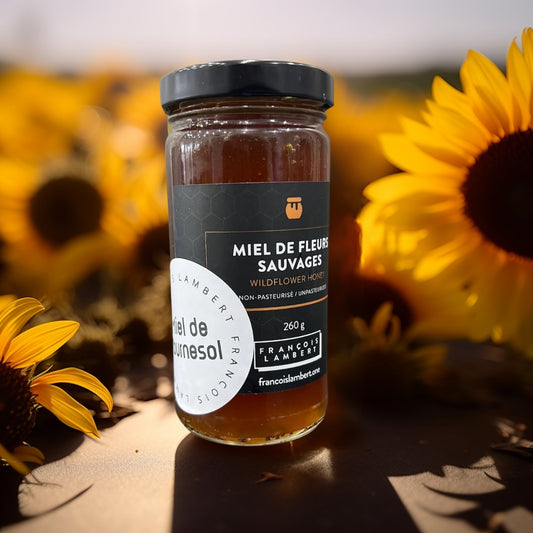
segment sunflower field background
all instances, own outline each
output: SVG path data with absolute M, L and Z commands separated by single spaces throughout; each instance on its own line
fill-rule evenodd
M 502 394 L 533 395 L 533 258 L 532 243 L 533 159 L 533 31 L 525 30 L 509 48 L 507 70 L 472 52 L 459 71 L 428 71 L 410 75 L 357 78 L 336 75 L 335 100 L 325 125 L 331 140 L 330 314 L 329 365 L 332 385 L 349 399 L 383 401 L 430 396 L 454 403 L 481 404 L 494 401 Z M 17 298 L 34 297 L 47 308 L 34 321 L 74 320 L 81 325 L 77 333 L 53 355 L 54 369 L 77 367 L 97 377 L 119 399 L 111 413 L 88 390 L 72 392 L 93 410 L 97 421 L 116 420 L 130 412 L 125 398 L 147 400 L 159 397 L 171 398 L 171 320 L 168 271 L 169 257 L 164 148 L 167 131 L 166 118 L 159 104 L 159 81 L 162 73 L 141 74 L 118 70 L 65 76 L 5 65 L 0 76 L 0 294 Z

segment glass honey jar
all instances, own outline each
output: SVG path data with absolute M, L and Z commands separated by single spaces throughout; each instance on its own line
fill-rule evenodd
M 236 445 L 262 445 L 288 441 L 308 433 L 323 420 L 327 404 L 327 317 L 330 154 L 329 141 L 323 127 L 327 109 L 333 105 L 333 79 L 325 70 L 295 62 L 245 60 L 201 64 L 173 71 L 161 79 L 161 104 L 168 117 L 169 131 L 166 150 L 171 258 L 170 265 L 173 339 L 174 389 L 178 417 L 190 431 L 210 440 Z

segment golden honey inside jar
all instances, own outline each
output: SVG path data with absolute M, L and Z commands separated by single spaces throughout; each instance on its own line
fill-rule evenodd
M 325 110 L 333 104 L 333 84 L 330 74 L 313 66 L 287 62 L 246 60 L 201 64 L 171 72 L 161 79 L 161 103 L 169 118 L 169 133 L 166 146 L 171 251 L 171 289 L 174 357 L 174 391 L 178 416 L 190 431 L 210 440 L 237 445 L 262 445 L 288 441 L 308 433 L 323 420 L 327 404 L 327 309 L 330 151 L 328 138 L 324 130 Z

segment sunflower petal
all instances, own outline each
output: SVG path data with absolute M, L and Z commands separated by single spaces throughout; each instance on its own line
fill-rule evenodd
M 401 326 L 401 322 L 398 316 L 393 314 L 390 318 L 390 332 L 387 340 L 390 345 L 396 344 L 400 341 L 402 334 Z
M 529 125 L 531 118 L 531 113 L 529 107 L 529 103 L 532 92 L 532 76 L 528 69 L 524 56 L 521 53 L 516 42 L 513 42 L 509 49 L 507 57 L 507 74 L 511 88 L 516 100 L 517 127 L 520 129 L 526 129 Z
M 3 312 L 7 307 L 9 305 L 16 300 L 16 297 L 12 295 L 1 295 L 0 298 L 0 312 Z
M 529 72 L 533 72 L 533 29 L 529 28 L 528 27 L 528 31 L 524 33 L 522 38 L 523 54 L 528 67 Z M 530 94 L 529 103 L 529 108 L 530 114 L 533 122 L 533 89 Z M 530 122 L 530 127 L 533 126 Z
M 8 463 L 14 470 L 23 475 L 27 475 L 30 471 L 30 468 L 26 465 L 25 465 L 23 461 L 18 458 L 15 453 L 9 452 L 0 442 L 0 459 Z
M 415 279 L 422 281 L 430 279 L 436 276 L 460 258 L 466 256 L 469 252 L 477 247 L 476 239 L 472 239 L 470 235 L 466 234 L 453 240 L 451 240 L 436 248 L 431 252 L 427 253 L 419 262 L 414 271 L 414 275 Z
M 437 159 L 426 153 L 415 145 L 405 135 L 399 134 L 383 134 L 381 138 L 383 152 L 387 159 L 398 168 L 408 172 L 430 172 L 438 176 L 447 176 L 454 175 L 458 172 L 456 167 L 443 161 Z
M 425 122 L 434 129 L 441 131 L 455 144 L 462 147 L 466 151 L 473 155 L 477 155 L 481 151 L 485 149 L 491 141 L 492 137 L 486 128 L 483 127 L 476 118 L 470 118 L 466 115 L 462 114 L 451 108 L 430 101 L 426 104 L 430 113 L 423 114 Z
M 35 447 L 24 444 L 15 448 L 14 453 L 18 459 L 24 462 L 30 462 L 36 464 L 42 465 L 44 461 L 44 455 L 41 450 Z
M 513 131 L 511 119 L 513 113 L 511 92 L 508 82 L 499 68 L 491 61 L 480 53 L 471 50 L 461 69 L 461 78 L 465 91 L 472 99 L 472 104 L 483 123 L 492 125 L 491 131 L 500 137 Z
M 433 195 L 439 194 L 453 196 L 460 178 L 445 178 L 431 175 L 431 179 L 426 179 L 421 175 L 414 175 L 402 173 L 384 177 L 372 182 L 364 189 L 363 194 L 369 199 L 381 203 L 386 203 L 409 197 L 415 194 L 421 194 L 425 193 Z
M 118 257 L 118 254 L 123 253 L 117 240 L 110 236 L 100 232 L 76 238 L 73 242 L 66 245 L 55 255 L 51 267 L 56 274 L 48 282 L 48 290 L 52 293 L 66 287 L 71 287 L 90 273 L 95 271 L 102 264 L 106 261 L 111 262 L 114 257 Z
M 14 337 L 18 334 L 25 324 L 35 315 L 44 310 L 44 306 L 37 300 L 33 298 L 20 298 L 9 304 L 0 314 L 0 356 L 5 362 L 9 361 L 10 355 L 6 354 L 10 343 Z
M 390 322 L 392 314 L 393 309 L 393 305 L 391 301 L 386 301 L 380 306 L 373 316 L 371 320 L 370 327 L 370 331 L 372 335 L 380 338 L 385 336 L 386 329 Z
M 453 143 L 443 135 L 439 131 L 417 121 L 407 118 L 401 120 L 404 132 L 413 142 L 417 146 L 424 152 L 438 160 L 451 164 L 458 167 L 466 167 L 474 162 L 472 156 L 457 145 Z
M 352 320 L 352 325 L 355 332 L 360 339 L 367 339 L 370 334 L 367 324 L 364 319 L 355 316 Z
M 408 197 L 398 200 L 396 204 L 397 209 L 388 214 L 387 219 L 387 224 L 393 225 L 397 230 L 415 232 L 423 228 L 428 232 L 435 231 L 441 226 L 447 222 L 452 223 L 457 217 L 458 209 L 462 209 L 462 204 L 460 200 L 447 196 L 423 192 L 418 193 L 414 193 Z M 413 205 L 420 205 L 419 209 L 415 210 L 410 207 Z
M 484 269 L 484 275 L 476 280 L 471 289 L 477 296 L 477 300 L 473 308 L 473 317 L 471 331 L 473 338 L 483 340 L 488 338 L 492 335 L 495 342 L 508 341 L 508 329 L 507 320 L 514 315 L 520 320 L 523 310 L 523 305 L 519 302 L 513 302 L 513 297 L 522 295 L 523 291 L 517 293 L 516 284 L 520 278 L 504 256 L 492 250 L 485 250 L 479 254 L 479 259 Z M 516 324 L 511 326 L 516 329 Z
M 527 289 L 526 278 L 526 274 L 519 264 L 515 262 L 506 262 L 499 271 L 494 280 L 492 297 L 493 307 L 498 310 L 500 310 L 497 322 L 501 334 L 499 342 L 507 342 L 514 337 L 521 322 L 521 318 L 526 316 L 524 306 L 520 304 L 522 296 Z M 531 317 L 528 317 L 525 321 L 530 322 Z
M 515 348 L 524 352 L 528 357 L 533 359 L 533 328 L 530 327 L 533 319 L 533 300 L 529 298 L 525 301 L 521 300 L 520 304 L 521 316 L 527 318 L 522 319 L 516 334 L 511 343 Z
M 465 117 L 475 123 L 477 120 L 472 110 L 470 102 L 466 95 L 448 83 L 441 76 L 436 76 L 432 85 L 432 97 L 437 104 L 443 108 L 454 112 L 459 117 Z M 426 103 L 430 104 L 431 100 Z
M 522 34 L 522 44 L 523 56 L 527 65 L 527 68 L 530 73 L 533 73 L 533 28 L 526 28 Z M 532 89 L 529 96 L 529 108 L 531 120 L 529 126 L 533 128 L 533 89 Z
M 72 321 L 56 321 L 48 323 L 41 324 L 23 332 L 12 340 L 6 354 L 6 358 L 14 368 L 24 368 L 44 360 L 49 357 L 72 337 L 79 328 L 79 323 Z
M 66 425 L 80 431 L 94 438 L 99 438 L 99 434 L 95 422 L 88 409 L 78 402 L 62 389 L 56 386 L 41 383 L 31 387 L 32 391 L 36 396 L 36 401 L 51 412 L 62 422 Z
M 528 71 L 533 72 L 533 28 L 525 28 L 522 33 L 522 45 L 523 55 L 527 65 Z
M 46 373 L 36 378 L 32 382 L 32 388 L 36 385 L 51 385 L 57 383 L 67 383 L 77 385 L 86 388 L 95 394 L 104 401 L 109 411 L 113 409 L 113 399 L 108 389 L 94 376 L 80 369 L 74 368 L 66 368 Z

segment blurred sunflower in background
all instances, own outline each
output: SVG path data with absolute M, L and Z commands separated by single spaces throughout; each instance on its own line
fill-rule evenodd
M 167 123 L 156 99 L 148 105 L 148 99 L 154 97 L 157 77 L 151 76 L 132 76 L 116 74 L 82 76 L 76 79 L 8 71 L 0 80 L 0 92 L 10 104 L 10 114 L 16 115 L 16 128 L 0 128 L 0 235 L 3 271 L 2 282 L 4 291 L 50 298 L 54 300 L 99 271 L 113 268 L 131 256 L 131 237 L 124 248 L 125 234 L 130 234 L 132 213 L 138 212 L 137 200 L 146 202 L 140 195 L 132 196 L 132 192 L 145 178 L 157 188 L 158 199 L 157 214 L 166 208 L 166 197 L 158 191 L 165 190 L 164 153 L 160 129 Z M 155 171 L 157 175 L 155 180 L 150 177 Z M 124 220 L 129 220 L 128 227 L 124 227 Z
M 81 127 L 88 128 L 86 111 L 104 99 L 108 84 L 102 79 L 95 77 L 65 77 L 16 68 L 7 68 L 1 72 L 0 79 L 0 151 L 3 157 L 13 160 L 39 164 L 45 161 L 52 161 L 58 158 L 63 158 L 75 149 L 75 134 Z
M 48 315 L 58 320 L 74 319 L 81 325 L 77 336 L 54 354 L 54 364 L 60 368 L 74 365 L 94 373 L 111 389 L 120 373 L 162 351 L 162 342 L 169 339 L 164 327 L 170 329 L 170 302 L 165 290 L 169 251 L 164 152 L 166 117 L 159 105 L 159 76 L 115 72 L 87 74 L 75 77 L 34 73 L 9 68 L 0 75 L 0 107 L 10 107 L 5 119 L 0 126 L 0 292 L 46 299 L 49 308 Z M 84 399 L 83 392 L 77 391 L 77 395 Z
M 422 393 L 446 397 L 445 387 L 449 385 L 450 370 L 447 364 L 448 342 L 465 337 L 466 310 L 461 299 L 462 295 L 450 292 L 432 280 L 421 282 L 413 278 L 410 273 L 396 268 L 394 255 L 388 255 L 384 248 L 374 246 L 372 235 L 374 220 L 364 216 L 344 219 L 343 263 L 345 267 L 341 283 L 331 280 L 333 286 L 330 316 L 331 323 L 330 358 L 329 366 L 332 379 L 349 397 L 385 401 L 395 398 L 403 398 Z M 333 248 L 334 257 L 339 253 Z
M 125 158 L 155 157 L 160 158 L 164 152 L 164 148 L 168 130 L 167 121 L 167 116 L 163 113 L 159 104 L 160 96 L 159 77 L 153 76 L 143 76 L 129 83 L 126 91 L 113 103 L 112 107 L 116 125 L 114 139 L 117 152 L 121 153 Z
M 154 273 L 167 269 L 170 259 L 167 198 L 166 200 L 165 164 L 164 158 L 151 158 L 137 164 L 122 197 L 118 202 L 122 208 L 115 213 L 114 228 L 109 230 L 122 248 L 123 252 L 121 259 L 122 269 L 121 276 L 125 278 L 132 289 L 137 289 L 150 283 Z
M 3 159 L 0 163 L 0 233 L 6 246 L 5 260 L 10 268 L 5 280 L 16 292 L 42 297 L 51 297 L 62 289 L 68 289 L 102 264 L 112 261 L 117 247 L 111 235 L 103 231 L 103 225 L 115 206 L 114 201 L 121 196 L 116 187 L 117 181 L 104 165 L 97 169 L 75 160 L 38 165 Z
M 170 369 L 171 332 L 170 279 L 168 265 L 170 260 L 167 203 L 164 176 L 164 158 L 147 158 L 131 166 L 123 158 L 118 158 L 117 164 L 128 178 L 123 194 L 115 200 L 119 208 L 115 210 L 112 222 L 107 229 L 115 244 L 114 262 L 92 279 L 78 283 L 69 301 L 55 308 L 57 318 L 74 317 L 81 325 L 76 340 L 58 352 L 56 359 L 59 365 L 75 364 L 99 376 L 106 385 L 113 387 L 118 377 L 134 373 L 143 374 L 141 386 L 136 385 L 128 392 L 137 398 L 157 397 L 158 384 L 163 374 L 167 380 Z
M 490 340 L 496 343 L 506 343 L 529 356 L 533 356 L 533 299 L 533 252 L 531 236 L 533 229 L 533 181 L 533 29 L 524 29 L 520 48 L 516 41 L 511 44 L 507 57 L 507 75 L 480 53 L 470 51 L 460 70 L 463 92 L 456 89 L 439 77 L 435 78 L 422 123 L 407 119 L 403 120 L 404 133 L 383 137 L 384 151 L 389 160 L 403 172 L 374 181 L 364 191 L 370 202 L 362 214 L 373 218 L 373 228 L 368 233 L 374 244 L 396 258 L 395 270 L 411 270 L 414 279 L 421 281 L 432 279 L 450 291 L 459 293 L 469 312 L 468 335 L 474 341 Z

